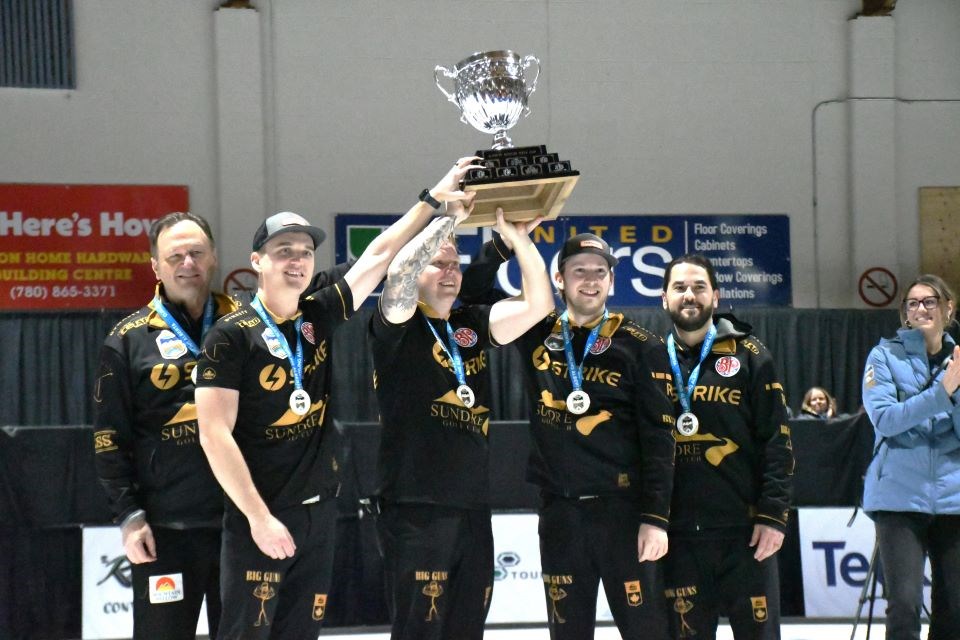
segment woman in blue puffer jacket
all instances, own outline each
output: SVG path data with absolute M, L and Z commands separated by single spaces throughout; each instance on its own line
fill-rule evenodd
M 934 275 L 919 276 L 905 291 L 900 308 L 902 327 L 893 339 L 884 339 L 871 351 L 865 368 L 862 387 L 864 404 L 876 431 L 876 452 L 865 477 L 864 510 L 874 519 L 885 580 L 885 591 L 888 602 L 886 636 L 887 640 L 919 640 L 924 558 L 929 555 L 932 568 L 932 607 L 929 640 L 957 640 L 960 636 L 960 392 L 960 349 L 945 329 L 954 321 L 955 295 L 942 279 Z

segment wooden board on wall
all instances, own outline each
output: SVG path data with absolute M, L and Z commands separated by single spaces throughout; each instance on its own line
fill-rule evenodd
M 919 187 L 920 263 L 922 273 L 933 273 L 942 276 L 956 292 L 960 291 L 960 187 Z

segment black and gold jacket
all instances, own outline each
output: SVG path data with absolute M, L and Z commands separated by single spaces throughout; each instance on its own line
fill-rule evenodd
M 96 470 L 116 520 L 120 522 L 142 508 L 151 524 L 179 528 L 202 526 L 219 527 L 223 509 L 223 496 L 200 446 L 193 384 L 190 376 L 197 360 L 156 312 L 152 302 L 122 320 L 108 334 L 102 347 L 94 394 L 95 407 L 94 436 Z M 202 320 L 197 322 L 164 298 L 165 306 L 196 344 L 201 345 Z M 237 309 L 235 300 L 220 294 L 214 294 L 216 319 Z M 163 297 L 162 285 L 156 291 Z
M 699 419 L 699 431 L 689 437 L 676 433 L 676 474 L 674 486 L 671 533 L 700 534 L 727 528 L 744 528 L 760 523 L 784 531 L 787 525 L 794 463 L 784 395 L 770 354 L 757 338 L 749 334 L 751 327 L 729 315 L 717 315 L 715 319 L 717 335 L 711 351 L 703 362 L 691 402 L 691 410 Z M 680 366 L 685 381 L 700 358 L 701 345 L 685 346 L 674 334 Z M 674 401 L 677 416 L 682 412 L 671 375 L 668 393 Z
M 375 385 L 382 425 L 378 464 L 378 493 L 384 501 L 402 503 L 422 503 L 473 509 L 489 509 L 489 457 L 488 438 L 491 397 L 486 348 L 497 346 L 489 333 L 490 307 L 485 305 L 460 306 L 449 314 L 449 322 L 463 362 L 466 383 L 476 395 L 473 407 L 467 407 L 455 392 L 459 384 L 449 357 L 437 341 L 438 336 L 450 351 L 445 322 L 428 306 L 421 303 L 411 318 L 400 324 L 389 323 L 378 309 L 370 320 L 371 346 L 375 368 Z M 437 335 L 432 333 L 426 322 L 431 323 Z
M 669 365 L 663 340 L 617 313 L 610 313 L 582 366 L 582 389 L 590 396 L 590 406 L 582 416 L 568 412 L 565 399 L 572 390 L 559 318 L 555 311 L 516 341 L 532 403 L 530 417 L 532 448 L 527 477 L 548 493 L 568 497 L 627 495 L 640 501 L 642 522 L 666 528 L 669 522 L 674 460 L 673 411 L 665 390 Z M 591 327 L 571 327 L 574 357 L 580 363 Z
M 332 337 L 335 331 L 355 313 L 352 292 L 343 278 L 333 284 L 301 297 L 297 316 L 286 320 L 273 316 L 273 320 L 292 351 L 297 349 L 297 318 L 301 319 L 299 331 L 303 354 L 302 388 L 310 395 L 310 405 L 305 415 L 295 414 L 288 404 L 295 385 L 291 364 L 279 341 L 250 304 L 220 319 L 206 336 L 198 365 L 197 388 L 210 387 L 237 390 L 239 398 L 233 436 L 244 458 L 257 491 L 272 512 L 331 495 L 339 487 L 341 460 L 328 432 L 333 417 L 329 411 L 333 371 Z M 227 500 L 227 511 L 235 515 L 238 511 L 232 501 Z
M 512 344 L 520 351 L 528 391 L 531 397 L 530 426 L 533 441 L 527 477 L 548 493 L 564 496 L 622 495 L 635 497 L 641 504 L 643 522 L 666 528 L 669 521 L 674 462 L 673 411 L 665 392 L 670 369 L 662 339 L 616 313 L 610 316 L 583 368 L 583 388 L 591 397 L 591 407 L 581 417 L 566 411 L 566 396 L 572 391 L 557 313 L 552 313 Z M 492 287 L 498 267 L 513 254 L 496 234 L 464 272 L 460 296 L 463 301 L 492 303 L 506 295 Z M 590 328 L 573 328 L 573 351 L 579 364 Z

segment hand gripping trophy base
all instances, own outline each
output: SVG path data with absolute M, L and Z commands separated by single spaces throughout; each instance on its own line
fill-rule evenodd
M 569 161 L 560 161 L 556 153 L 548 153 L 544 145 L 505 149 L 480 150 L 475 154 L 483 158 L 478 164 L 485 164 L 485 169 L 472 169 L 463 180 L 462 187 L 465 192 L 476 192 L 473 213 L 460 225 L 470 227 L 496 225 L 496 208 L 503 208 L 505 220 L 514 222 L 530 220 L 540 216 L 549 220 L 557 217 L 579 178 L 579 172 L 571 168 Z

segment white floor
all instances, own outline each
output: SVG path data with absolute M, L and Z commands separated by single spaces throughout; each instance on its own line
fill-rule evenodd
M 781 640 L 849 640 L 853 629 L 852 621 L 841 623 L 834 622 L 818 623 L 786 621 L 781 626 Z M 515 629 L 491 628 L 485 632 L 484 640 L 530 640 L 548 638 L 547 631 L 544 627 Z M 345 633 L 341 630 L 321 633 L 322 640 L 386 640 L 390 637 L 388 631 L 373 633 L 361 629 L 357 629 L 350 633 Z M 614 626 L 600 626 L 596 631 L 595 640 L 619 640 L 620 636 Z M 870 640 L 883 640 L 885 637 L 883 621 L 873 623 L 870 632 Z M 734 639 L 728 625 L 721 625 L 717 635 L 717 640 L 730 640 Z M 867 636 L 867 628 L 861 622 L 854 640 L 865 640 Z M 921 637 L 926 637 L 928 627 L 925 623 L 922 628 Z

